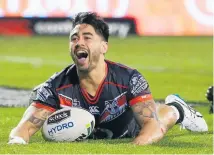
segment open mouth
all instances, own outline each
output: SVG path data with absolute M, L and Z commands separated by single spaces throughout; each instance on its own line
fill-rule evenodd
M 77 60 L 78 64 L 84 65 L 87 59 L 88 55 L 88 53 L 86 51 L 80 50 L 78 51 L 77 51 L 75 55 L 76 55 Z
M 84 51 L 78 51 L 76 54 L 77 58 L 79 59 L 83 58 L 87 58 L 88 57 L 88 53 Z

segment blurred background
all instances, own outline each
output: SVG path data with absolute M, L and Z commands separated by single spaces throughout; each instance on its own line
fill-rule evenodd
M 213 70 L 212 66 L 213 57 L 212 53 L 213 49 L 213 26 L 214 0 L 106 0 L 0 0 L 0 82 L 1 90 L 0 97 L 2 103 L 10 99 L 17 100 L 22 100 L 24 95 L 29 93 L 21 89 L 17 92 L 17 88 L 30 89 L 43 82 L 49 78 L 52 74 L 61 70 L 72 62 L 68 52 L 68 38 L 74 15 L 79 12 L 92 11 L 102 16 L 109 25 L 111 37 L 109 43 L 109 50 L 107 54 L 107 59 L 125 64 L 139 70 L 149 82 L 153 95 L 157 99 L 164 99 L 169 93 L 178 93 L 188 100 L 198 102 L 206 102 L 205 93 L 208 87 L 213 84 Z M 8 87 L 16 88 L 14 92 L 7 93 Z
M 7 35 L 16 35 L 55 34 L 64 34 L 69 33 L 70 28 L 69 21 L 65 18 L 72 18 L 76 13 L 90 11 L 97 12 L 101 17 L 108 18 L 111 30 L 111 34 L 117 35 L 125 37 L 130 33 L 139 35 L 140 36 L 167 36 L 171 35 L 176 36 L 212 36 L 213 21 L 214 1 L 212 0 L 172 0 L 168 1 L 164 0 L 59 0 L 0 0 L 0 16 L 3 17 L 38 18 L 43 18 L 43 20 L 39 19 L 35 21 L 33 19 L 25 20 L 1 20 L 1 26 L 0 33 Z M 63 18 L 65 19 L 52 20 L 48 18 Z M 119 18 L 115 20 L 115 22 L 113 18 Z

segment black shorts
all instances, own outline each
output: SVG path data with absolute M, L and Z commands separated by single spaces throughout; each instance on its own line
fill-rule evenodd
M 89 139 L 110 139 L 127 138 L 132 138 L 136 137 L 139 133 L 141 128 L 140 127 L 135 118 L 133 118 L 127 126 L 127 128 L 123 131 L 121 135 L 116 137 L 114 136 L 112 131 L 107 129 L 101 128 L 94 129 L 94 131 L 89 137 Z
M 136 137 L 139 133 L 141 128 L 139 124 L 137 122 L 135 118 L 134 117 L 128 125 L 127 133 L 119 137 L 120 138 L 132 138 Z

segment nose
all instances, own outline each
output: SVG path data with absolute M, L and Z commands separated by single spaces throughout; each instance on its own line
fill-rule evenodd
M 83 37 L 79 37 L 79 38 L 76 45 L 82 47 L 80 46 L 84 46 L 85 45 Z
M 83 40 L 81 36 L 76 43 L 75 48 L 76 51 L 78 48 L 86 48 L 85 45 L 84 38 Z

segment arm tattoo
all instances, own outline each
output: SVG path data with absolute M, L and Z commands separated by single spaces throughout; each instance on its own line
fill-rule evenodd
M 156 109 L 155 104 L 153 100 L 152 101 L 150 100 L 151 101 L 147 101 L 144 103 L 138 103 L 133 106 L 133 110 L 136 117 L 139 121 L 140 123 L 144 123 L 149 120 L 154 119 L 158 121 L 159 121 L 156 111 Z
M 40 128 L 44 123 L 47 118 L 47 117 L 52 113 L 48 111 L 43 109 L 37 109 L 28 120 L 30 122 L 36 126 L 38 128 Z
M 45 121 L 46 120 L 43 120 L 32 115 L 29 119 L 30 122 L 34 124 L 37 128 L 40 128 L 43 124 Z

